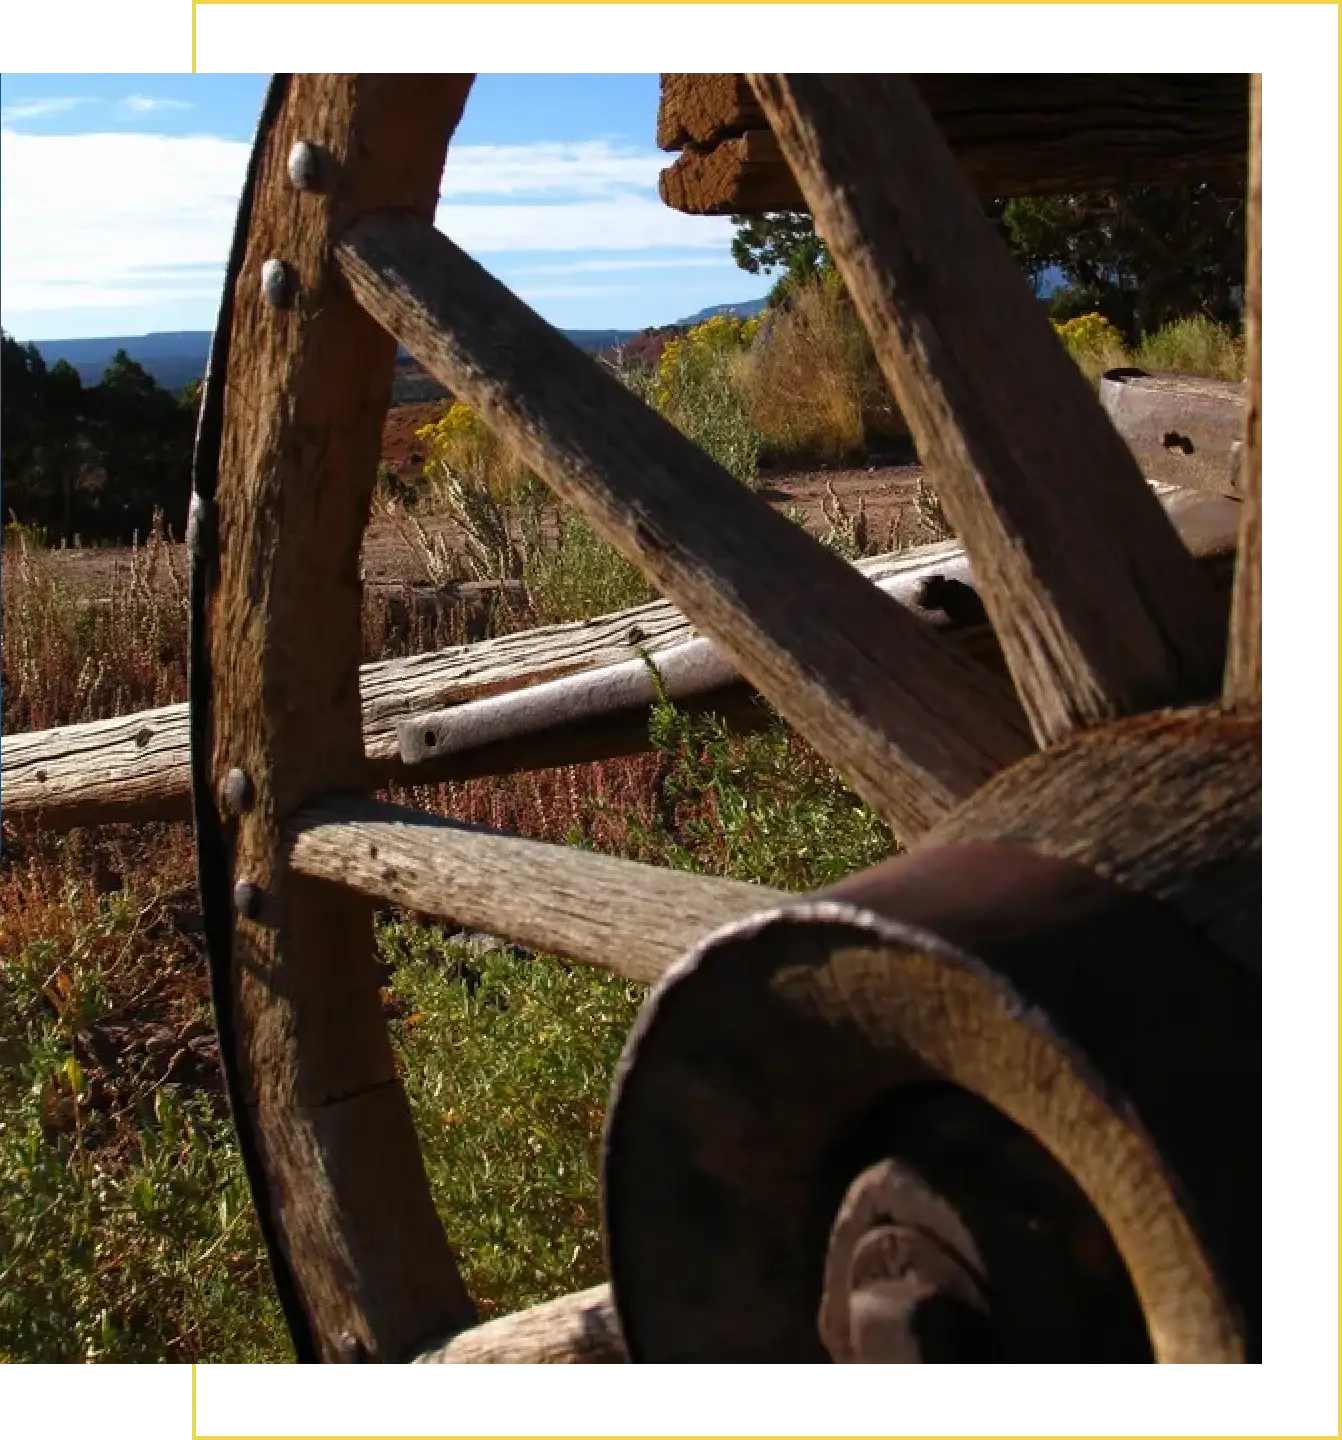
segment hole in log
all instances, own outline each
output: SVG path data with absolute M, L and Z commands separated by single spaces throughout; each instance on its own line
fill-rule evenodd
M 1169 431 L 1164 434 L 1162 445 L 1168 450 L 1178 450 L 1185 454 L 1193 454 L 1195 448 L 1191 439 L 1187 436 L 1175 431 Z
M 426 730 L 423 734 L 423 743 L 427 749 L 436 746 L 437 740 L 436 732 L 432 730 Z

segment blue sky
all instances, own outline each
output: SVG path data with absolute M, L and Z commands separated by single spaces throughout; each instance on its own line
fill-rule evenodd
M 212 328 L 242 175 L 267 76 L 81 75 L 0 76 L 0 316 L 7 331 L 25 340 Z M 480 75 L 450 150 L 437 224 L 551 322 L 565 328 L 635 328 L 674 321 L 707 305 L 751 299 L 766 292 L 770 281 L 741 272 L 731 261 L 729 220 L 679 215 L 660 204 L 656 176 L 671 158 L 654 147 L 658 76 L 608 75 Z

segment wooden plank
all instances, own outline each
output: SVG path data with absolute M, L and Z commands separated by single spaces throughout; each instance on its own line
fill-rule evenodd
M 1261 305 L 1261 75 L 1253 76 L 1252 125 L 1247 223 L 1248 239 L 1245 296 L 1246 368 L 1249 390 L 1240 463 L 1244 501 L 1232 610 L 1229 650 L 1224 695 L 1229 706 L 1244 708 L 1262 707 L 1262 596 Z
M 514 451 L 670 598 L 888 822 L 902 840 L 920 833 L 990 774 L 1030 750 L 1028 731 L 1001 681 L 916 621 L 836 555 L 748 490 L 425 221 L 389 211 L 354 225 L 338 248 L 339 261 L 357 299 L 437 378 L 474 408 Z
M 1237 188 L 1244 184 L 1249 77 L 1235 74 L 1056 74 L 911 76 L 974 191 L 982 197 L 1047 194 L 1128 184 L 1202 180 Z M 658 181 L 664 203 L 694 214 L 754 214 L 774 210 L 804 210 L 809 207 L 781 152 L 770 141 L 760 107 L 740 76 L 715 74 L 663 74 L 658 124 L 658 146 L 685 150 Z
M 677 958 L 713 929 L 781 902 L 783 891 L 652 866 L 573 848 L 499 834 L 360 796 L 340 795 L 306 807 L 291 821 L 289 865 L 298 874 L 346 887 L 365 897 L 505 937 L 522 945 L 605 968 L 639 983 L 653 984 Z
M 753 130 L 743 135 L 720 140 L 708 151 L 686 150 L 658 175 L 658 193 L 663 203 L 674 210 L 693 215 L 750 215 L 806 209 L 795 180 L 772 134 L 766 130 Z
M 837 262 L 951 522 L 966 548 L 1016 686 L 1041 746 L 1053 743 L 1076 728 L 1137 711 L 1218 693 L 1225 652 L 1224 615 L 1089 385 L 1056 337 L 1043 311 L 965 181 L 908 76 L 760 76 L 751 79 Z
M 466 1331 L 416 1357 L 416 1364 L 518 1364 L 627 1363 L 608 1285 L 601 1285 L 508 1315 Z
M 656 137 L 658 147 L 672 152 L 688 146 L 705 148 L 728 136 L 766 129 L 767 122 L 745 76 L 740 74 L 664 73 L 660 75 L 660 90 Z
M 670 602 L 659 601 L 589 621 L 553 626 L 438 652 L 363 666 L 360 678 L 369 786 L 426 777 L 400 763 L 397 727 L 410 716 L 553 683 L 558 677 L 587 676 L 594 709 L 571 727 L 548 726 L 530 743 L 483 744 L 433 765 L 433 779 L 461 779 L 632 753 L 648 748 L 646 708 L 620 710 L 603 725 L 595 712 L 610 707 L 590 677 L 602 668 L 627 664 L 640 650 L 654 656 L 694 638 L 693 627 Z M 186 706 L 174 705 L 117 718 L 3 737 L 0 747 L 0 791 L 6 823 L 36 822 L 54 830 L 107 823 L 189 818 L 189 755 Z M 981 624 L 955 625 L 946 614 L 919 601 L 946 585 L 974 585 L 963 551 L 952 541 L 861 561 L 855 567 L 924 622 L 945 631 L 954 642 L 987 663 L 1002 663 L 989 627 Z M 1157 486 L 1155 490 L 1188 548 L 1210 574 L 1226 576 L 1238 529 L 1239 505 L 1213 495 Z M 703 704 L 741 724 L 760 711 L 744 681 L 705 694 Z
M 378 999 L 371 908 L 366 899 L 293 876 L 284 863 L 280 825 L 316 794 L 362 784 L 366 773 L 359 702 L 360 542 L 373 489 L 395 358 L 395 345 L 353 302 L 333 265 L 332 235 L 362 213 L 396 205 L 428 219 L 436 206 L 447 141 L 462 112 L 472 76 L 290 75 L 278 113 L 258 139 L 259 176 L 231 293 L 226 296 L 227 368 L 207 382 L 206 407 L 224 384 L 221 444 L 197 452 L 193 585 L 204 583 L 206 649 L 193 684 L 208 676 L 198 725 L 197 847 L 217 868 L 201 870 L 202 902 L 216 981 L 215 998 L 240 1138 L 260 1159 L 248 1172 L 265 1228 L 278 1239 L 271 1255 L 300 1358 L 338 1359 L 353 1350 L 372 1360 L 401 1360 L 431 1336 L 462 1328 L 475 1318 L 437 1215 Z M 312 147 L 311 185 L 290 181 L 290 156 L 299 141 Z M 232 806 L 224 781 L 237 768 L 250 780 L 251 803 Z
M 1242 382 L 1176 374 L 1150 374 L 1126 367 L 1101 377 L 1099 389 L 1101 404 L 1135 456 L 1144 474 L 1184 488 L 1209 489 L 1238 499 L 1245 412 L 1245 388 Z

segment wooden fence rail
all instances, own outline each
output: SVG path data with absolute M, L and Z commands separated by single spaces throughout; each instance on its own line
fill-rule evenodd
M 586 711 L 568 706 L 551 726 L 537 726 L 534 713 L 527 713 L 513 734 L 500 734 L 495 717 L 488 722 L 488 740 L 434 761 L 406 764 L 399 751 L 398 726 L 411 717 L 492 697 L 601 667 L 623 665 L 643 654 L 653 657 L 694 637 L 696 632 L 675 605 L 661 600 L 588 621 L 546 627 L 451 649 L 366 665 L 360 675 L 369 786 L 402 780 L 420 783 L 519 771 L 605 758 L 648 748 L 646 700 L 635 693 L 623 709 L 601 704 L 599 684 L 584 687 L 594 701 Z M 35 823 L 55 831 L 106 823 L 182 820 L 190 816 L 187 706 L 176 704 L 111 719 L 7 736 L 0 745 L 0 812 L 7 823 Z M 967 563 L 955 541 L 858 561 L 857 568 L 908 609 L 990 663 L 1000 663 L 991 632 L 980 620 Z M 1220 496 L 1156 485 L 1157 493 L 1191 553 L 1229 584 L 1240 505 Z M 710 708 L 746 721 L 753 710 L 751 688 L 739 679 L 693 695 L 691 708 Z

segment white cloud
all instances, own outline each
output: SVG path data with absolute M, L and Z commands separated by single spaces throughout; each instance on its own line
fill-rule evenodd
M 529 286 L 520 283 L 513 291 L 521 298 L 529 303 L 541 300 L 587 298 L 603 298 L 620 295 L 631 295 L 640 293 L 639 288 L 634 286 L 568 285 L 553 285 Z
M 716 249 L 725 254 L 731 232 L 729 219 L 690 216 L 671 210 L 654 197 L 630 194 L 607 199 L 548 204 L 439 205 L 435 225 L 464 249 L 477 257 L 510 252 L 633 251 L 661 248 Z
M 6 314 L 71 311 L 95 307 L 216 304 L 250 147 L 244 142 L 214 138 L 118 133 L 48 136 L 5 129 L 0 134 L 0 292 Z M 493 256 L 526 255 L 531 271 L 547 262 L 555 275 L 721 263 L 704 257 L 711 250 L 726 261 L 731 224 L 724 218 L 689 217 L 670 210 L 656 198 L 652 180 L 664 157 L 626 153 L 603 141 L 577 145 L 463 146 L 451 152 L 436 220 L 439 228 L 488 266 Z M 481 203 L 459 203 L 462 194 L 491 195 Z M 648 251 L 678 250 L 677 256 L 649 256 Z M 507 203 L 508 194 L 526 195 L 526 202 Z
M 125 97 L 121 103 L 124 108 L 138 114 L 167 111 L 181 111 L 196 108 L 192 102 L 174 98 L 146 96 L 136 94 Z
M 87 307 L 217 296 L 248 153 L 244 143 L 204 138 L 186 140 L 147 134 L 30 135 L 0 131 L 0 289 L 6 312 L 72 310 Z
M 621 191 L 655 188 L 658 171 L 666 164 L 666 157 L 655 152 L 639 151 L 602 141 L 582 142 L 541 142 L 524 145 L 467 145 L 449 150 L 442 188 L 443 198 L 458 198 L 471 195 L 537 195 L 562 193 L 572 197 L 598 197 Z
M 526 262 L 510 265 L 510 272 L 519 275 L 566 275 L 584 273 L 603 273 L 629 271 L 692 269 L 703 268 L 721 268 L 728 263 L 728 256 L 673 255 L 654 258 L 619 258 L 615 257 L 547 263 L 534 263 Z
M 0 122 L 6 125 L 27 120 L 39 119 L 68 112 L 83 105 L 94 103 L 91 97 L 72 96 L 68 97 L 53 97 L 16 102 L 0 110 Z

